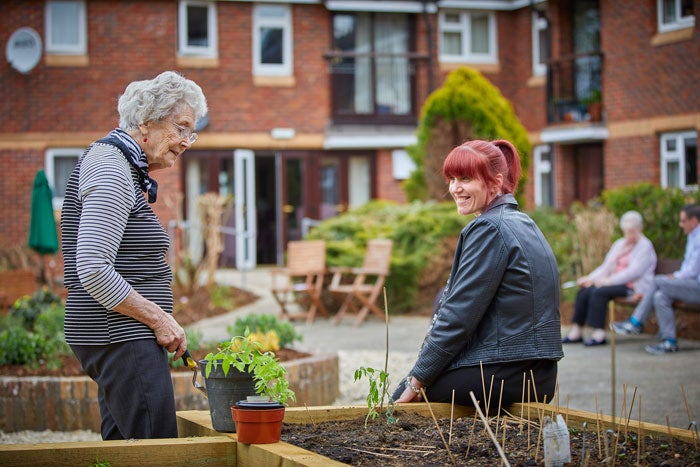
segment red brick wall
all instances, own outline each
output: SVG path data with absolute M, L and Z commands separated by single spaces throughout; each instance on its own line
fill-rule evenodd
M 376 159 L 377 185 L 377 199 L 390 200 L 400 202 L 407 202 L 406 194 L 401 187 L 400 182 L 394 179 L 392 165 L 392 150 L 378 150 Z
M 642 182 L 658 184 L 660 180 L 659 139 L 653 136 L 631 138 L 619 138 L 608 140 L 605 145 L 604 182 L 607 188 L 617 187 Z
M 601 1 L 601 41 L 604 53 L 603 101 L 609 122 L 656 116 L 700 112 L 700 36 L 697 32 L 697 21 L 692 39 L 661 46 L 652 46 L 651 42 L 657 32 L 656 0 L 637 1 L 632 9 L 622 1 Z M 696 17 L 700 9 L 700 2 L 695 1 Z

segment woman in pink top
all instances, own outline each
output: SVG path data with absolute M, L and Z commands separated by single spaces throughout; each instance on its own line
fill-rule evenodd
M 621 216 L 620 223 L 624 236 L 613 243 L 602 264 L 591 273 L 578 279 L 579 290 L 576 297 L 572 327 L 567 336 L 562 339 L 563 343 L 583 343 L 587 346 L 605 345 L 607 333 L 604 328 L 606 319 L 607 304 L 612 298 L 646 293 L 652 286 L 657 259 L 653 244 L 642 232 L 642 217 L 637 211 L 628 211 Z M 582 327 L 587 323 L 593 330 L 590 339 L 583 340 Z

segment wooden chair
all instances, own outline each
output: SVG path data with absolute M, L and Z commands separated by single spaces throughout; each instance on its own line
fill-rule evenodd
M 383 320 L 386 318 L 384 311 L 376 303 L 383 288 L 386 278 L 389 274 L 391 254 L 393 244 L 391 240 L 381 239 L 375 239 L 368 242 L 362 268 L 331 268 L 330 270 L 333 274 L 328 290 L 337 295 L 345 295 L 346 297 L 334 320 L 334 324 L 338 324 L 350 310 L 358 315 L 354 325 L 359 326 L 366 318 L 370 310 Z
M 272 294 L 280 306 L 280 317 L 292 320 L 297 319 L 306 319 L 308 324 L 312 323 L 318 309 L 325 316 L 329 316 L 321 300 L 321 295 L 325 272 L 326 244 L 322 239 L 315 241 L 291 241 L 287 244 L 287 268 L 276 268 L 271 270 L 272 280 Z M 290 313 L 287 307 L 291 305 L 297 305 L 303 312 Z

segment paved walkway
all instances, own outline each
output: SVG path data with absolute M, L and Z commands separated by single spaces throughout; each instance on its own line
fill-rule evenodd
M 614 362 L 615 366 L 615 410 L 619 416 L 623 405 L 623 385 L 627 385 L 627 410 L 636 387 L 635 404 L 632 411 L 632 418 L 637 419 L 640 396 L 642 403 L 642 420 L 664 425 L 668 416 L 671 426 L 685 428 L 689 426 L 685 400 L 689 404 L 691 420 L 700 421 L 700 341 L 680 340 L 681 352 L 656 357 L 643 351 L 643 346 L 656 341 L 652 335 L 630 337 L 616 337 Z M 340 358 L 341 396 L 336 404 L 363 404 L 366 393 L 365 383 L 353 383 L 353 371 L 360 366 L 383 368 L 385 359 L 386 327 L 383 321 L 372 317 L 357 328 L 351 318 L 336 326 L 326 319 L 317 320 L 311 325 L 295 321 L 295 326 L 303 336 L 302 343 L 294 346 L 302 350 L 317 352 L 338 352 Z M 564 347 L 565 355 L 559 365 L 559 405 L 593 412 L 597 409 L 609 415 L 612 410 L 611 382 L 613 357 L 610 345 L 588 348 L 580 344 L 569 344 Z M 193 326 L 201 331 L 205 340 L 226 339 L 226 326 L 233 323 L 237 317 L 252 313 L 277 313 L 279 308 L 269 292 L 270 279 L 268 270 L 261 268 L 244 274 L 234 270 L 222 270 L 217 273 L 217 281 L 250 290 L 262 297 L 257 302 L 228 314 L 202 321 Z M 397 381 L 410 371 L 428 324 L 428 318 L 395 316 L 390 319 L 389 334 L 389 373 L 393 381 Z

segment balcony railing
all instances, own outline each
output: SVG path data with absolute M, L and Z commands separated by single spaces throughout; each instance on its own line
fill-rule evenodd
M 547 106 L 548 123 L 599 121 L 603 119 L 602 104 L 602 81 L 603 55 L 599 53 L 583 53 L 556 58 L 549 61 L 547 67 Z
M 331 77 L 333 117 L 334 123 L 369 124 L 415 124 L 417 120 L 416 88 L 417 75 L 428 68 L 423 65 L 427 56 L 422 54 L 408 53 L 403 54 L 343 52 L 333 51 L 324 56 L 328 60 Z

